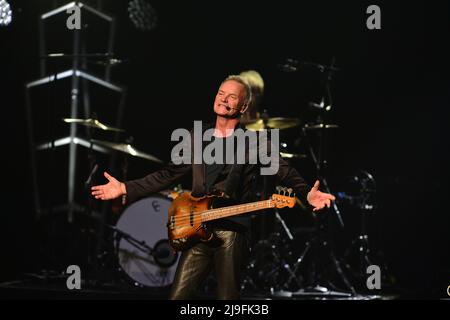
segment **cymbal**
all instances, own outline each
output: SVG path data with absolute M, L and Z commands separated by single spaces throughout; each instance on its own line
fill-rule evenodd
M 338 128 L 338 125 L 332 124 L 316 124 L 310 125 L 306 124 L 305 123 L 304 128 L 309 130 L 318 129 L 329 129 Z
M 102 130 L 109 131 L 124 132 L 125 130 L 119 128 L 115 128 L 110 126 L 108 126 L 95 119 L 90 119 L 92 118 L 86 119 L 65 118 L 62 120 L 67 123 L 75 123 Z
M 288 159 L 297 158 L 307 158 L 307 156 L 303 154 L 295 153 L 280 152 L 281 157 L 284 158 Z
M 92 139 L 90 141 L 96 145 L 102 146 L 107 148 L 125 153 L 132 156 L 137 157 L 161 164 L 165 162 L 156 157 L 138 150 L 133 147 L 132 145 L 124 143 L 116 143 L 107 141 Z
M 262 130 L 266 128 L 271 129 L 287 129 L 295 127 L 300 125 L 300 120 L 296 118 L 289 118 L 275 117 L 273 118 L 268 118 L 265 125 L 263 118 L 258 119 L 251 121 L 248 122 L 245 126 L 248 130 L 258 131 Z

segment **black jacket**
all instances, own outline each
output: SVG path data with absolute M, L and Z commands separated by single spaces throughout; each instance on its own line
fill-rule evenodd
M 205 164 L 186 164 L 176 165 L 171 162 L 162 169 L 148 175 L 143 178 L 125 182 L 127 193 L 127 203 L 133 202 L 139 199 L 161 191 L 170 187 L 176 184 L 178 180 L 188 174 L 192 174 L 192 194 L 196 196 L 204 195 L 206 191 L 205 174 Z M 275 185 L 279 185 L 292 188 L 301 201 L 306 203 L 306 196 L 310 189 L 308 185 L 298 172 L 288 164 L 285 160 L 280 157 L 279 162 L 279 169 L 276 175 L 272 176 L 267 176 L 267 196 L 271 195 Z M 255 198 L 255 190 L 258 190 L 263 180 L 260 175 L 260 170 L 261 166 L 258 164 L 244 164 L 238 171 L 238 180 L 233 189 L 234 202 L 242 203 L 260 200 Z M 229 165 L 225 164 L 213 187 L 215 189 L 225 191 L 227 184 L 227 177 L 235 165 Z M 209 125 L 203 128 L 205 130 L 213 126 Z M 243 222 L 236 218 L 238 222 Z M 248 153 L 247 147 L 245 152 Z

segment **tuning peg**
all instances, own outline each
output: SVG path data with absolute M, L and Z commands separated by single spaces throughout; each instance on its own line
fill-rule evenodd
M 292 188 L 288 188 L 287 191 L 289 194 L 290 197 L 292 195 L 290 194 L 294 191 L 293 190 Z
M 279 194 L 281 194 L 281 192 L 283 188 L 281 186 L 277 186 L 276 189 Z

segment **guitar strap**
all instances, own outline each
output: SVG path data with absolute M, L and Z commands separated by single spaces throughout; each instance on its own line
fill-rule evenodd
M 225 197 L 233 199 L 237 199 L 236 192 L 238 188 L 238 185 L 242 176 L 243 168 L 244 168 L 244 164 L 236 164 L 237 160 L 232 166 L 226 180 L 225 185 L 224 194 L 225 192 Z M 246 155 L 246 161 L 248 161 L 248 148 L 247 144 L 245 149 Z M 235 148 L 235 155 L 234 159 L 238 159 L 236 153 L 238 149 L 236 145 Z M 241 124 L 239 124 L 238 128 L 245 130 L 245 127 Z

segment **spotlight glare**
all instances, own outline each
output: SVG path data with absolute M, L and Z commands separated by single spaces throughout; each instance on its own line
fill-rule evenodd
M 144 0 L 131 0 L 128 6 L 129 18 L 136 28 L 142 31 L 149 31 L 153 30 L 156 26 L 158 22 L 157 14 L 153 7 L 149 3 Z
M 4 0 L 0 0 L 0 26 L 6 26 L 10 24 L 12 20 L 12 12 L 9 3 Z

